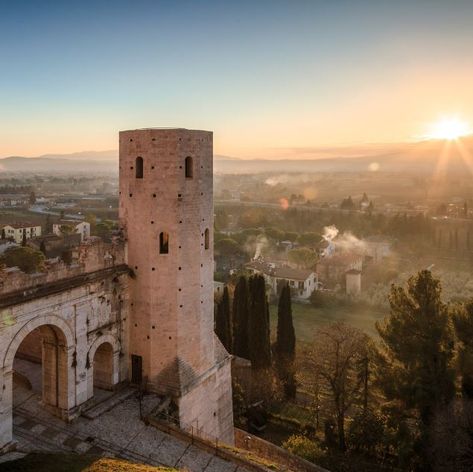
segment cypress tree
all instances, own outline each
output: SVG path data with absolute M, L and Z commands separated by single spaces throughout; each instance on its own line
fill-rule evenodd
M 231 328 L 230 311 L 230 302 L 228 289 L 225 285 L 222 298 L 217 304 L 216 323 L 215 331 L 220 340 L 226 349 L 230 352 L 232 344 Z
M 294 368 L 295 346 L 296 342 L 292 316 L 291 295 L 289 284 L 285 284 L 281 291 L 278 306 L 278 314 L 277 337 L 275 345 L 275 351 L 277 358 L 277 368 L 278 374 L 283 384 L 285 393 L 287 397 L 294 398 L 296 393 L 296 387 L 294 375 Z
M 249 329 L 249 344 L 250 358 L 253 369 L 265 368 L 269 368 L 271 364 L 270 332 L 268 310 L 268 304 L 266 295 L 265 278 L 261 275 L 256 275 L 251 277 L 249 282 L 250 300 L 250 314 L 248 327 Z
M 292 315 L 291 296 L 289 284 L 285 284 L 282 289 L 279 299 L 278 308 L 278 315 L 277 336 L 275 349 L 278 354 L 290 360 L 294 360 L 295 350 L 295 345 L 296 341 Z
M 250 358 L 248 337 L 249 309 L 249 296 L 248 285 L 246 277 L 242 276 L 239 279 L 235 288 L 233 302 L 233 308 L 232 312 L 233 316 L 233 354 L 246 359 Z

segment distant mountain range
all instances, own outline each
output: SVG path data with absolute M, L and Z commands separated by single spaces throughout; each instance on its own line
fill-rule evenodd
M 423 174 L 431 174 L 438 168 L 450 174 L 463 173 L 467 172 L 473 175 L 473 135 L 458 142 L 452 141 L 431 140 L 409 143 L 370 145 L 340 148 L 294 148 L 273 152 L 279 158 L 257 159 L 245 159 L 221 155 L 214 155 L 214 169 L 216 173 L 228 173 L 319 172 L 405 172 Z M 14 172 L 62 173 L 69 172 L 89 173 L 94 172 L 118 172 L 118 150 L 88 151 L 69 154 L 50 154 L 37 157 L 28 157 L 13 156 L 0 159 L 0 170 Z

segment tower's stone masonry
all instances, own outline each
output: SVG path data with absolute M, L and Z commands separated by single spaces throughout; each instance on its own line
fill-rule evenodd
M 213 201 L 212 132 L 181 129 L 144 129 L 120 132 L 120 220 L 125 234 L 127 264 L 135 272 L 130 284 L 130 347 L 132 376 L 143 381 L 150 390 L 173 397 L 178 406 L 181 427 L 199 430 L 200 434 L 233 443 L 233 426 L 231 393 L 230 358 L 214 335 L 213 300 Z

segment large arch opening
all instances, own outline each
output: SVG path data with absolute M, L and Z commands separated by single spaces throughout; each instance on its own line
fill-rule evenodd
M 61 329 L 52 325 L 43 325 L 34 329 L 26 335 L 19 345 L 14 356 L 13 363 L 13 408 L 27 401 L 40 403 L 53 412 L 62 417 L 61 410 L 68 410 L 68 364 L 67 341 L 65 336 Z

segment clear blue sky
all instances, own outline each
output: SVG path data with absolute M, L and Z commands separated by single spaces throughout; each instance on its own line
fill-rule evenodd
M 422 132 L 422 126 L 444 113 L 455 113 L 473 121 L 473 1 L 382 1 L 293 0 L 211 1 L 12 1 L 0 0 L 0 156 L 116 148 L 118 129 L 152 126 L 181 126 L 215 130 L 216 152 L 243 156 L 271 154 L 275 149 L 364 142 L 405 140 Z

